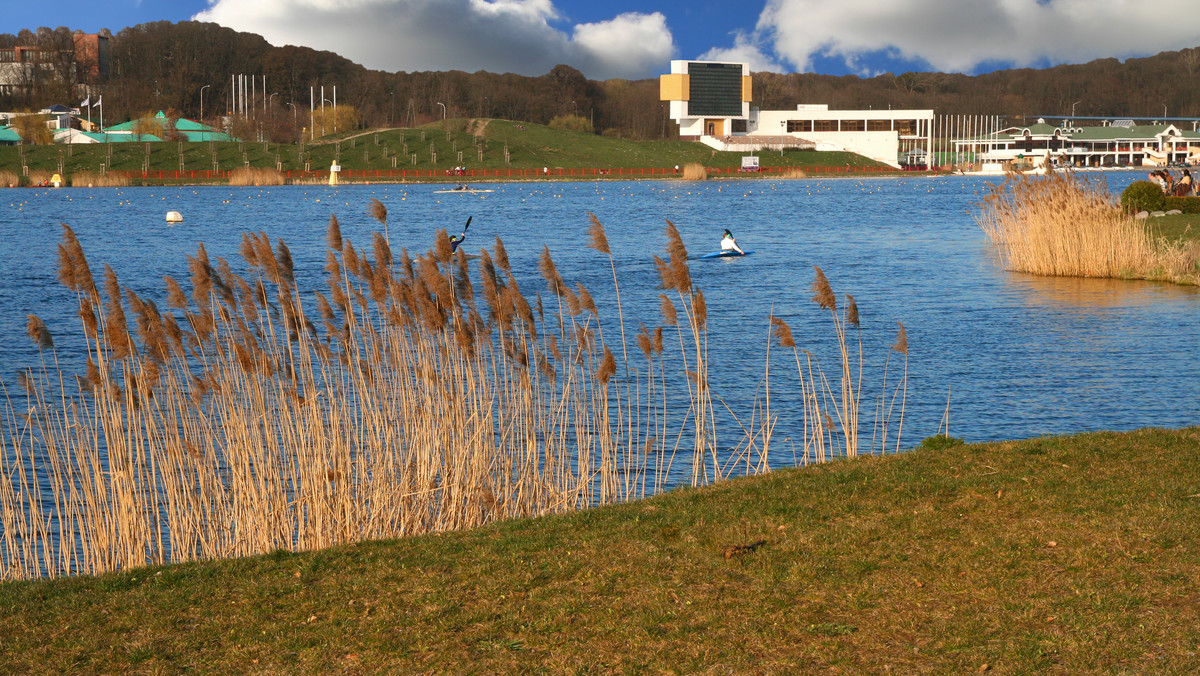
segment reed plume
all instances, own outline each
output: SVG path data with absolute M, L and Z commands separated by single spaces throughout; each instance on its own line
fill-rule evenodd
M 820 307 L 831 311 L 836 312 L 836 298 L 825 275 L 819 266 L 813 266 L 816 274 L 811 288 L 815 295 L 812 299 Z
M 611 251 L 609 245 L 604 229 L 599 220 L 593 213 L 589 212 L 588 215 L 591 224 L 589 228 L 589 242 L 588 246 L 605 255 L 611 255 Z
M 37 347 L 41 350 L 52 350 L 54 346 L 52 336 L 42 319 L 32 314 L 27 316 L 27 325 L 26 330 L 27 334 Z
M 339 222 L 336 215 L 331 214 L 327 230 L 327 246 L 330 250 L 337 251 L 341 251 L 343 246 L 343 239 Z

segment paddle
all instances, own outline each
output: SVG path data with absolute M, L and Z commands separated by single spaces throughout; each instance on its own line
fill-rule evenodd
M 466 230 L 468 229 L 471 222 L 474 216 L 470 216 L 464 226 L 463 234 L 465 235 Z

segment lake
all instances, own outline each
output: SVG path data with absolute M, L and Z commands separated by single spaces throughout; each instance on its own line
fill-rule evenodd
M 609 260 L 587 246 L 590 211 L 604 224 L 613 252 L 630 339 L 639 323 L 659 324 L 655 254 L 666 256 L 665 221 L 676 223 L 691 255 L 716 251 L 723 229 L 730 228 L 750 257 L 691 262 L 692 279 L 708 298 L 713 391 L 738 415 L 748 414 L 763 374 L 771 312 L 790 323 L 799 347 L 814 350 L 829 373 L 835 372 L 831 316 L 811 302 L 814 264 L 822 268 L 842 302 L 848 292 L 859 304 L 867 366 L 863 419 L 869 437 L 871 396 L 900 321 L 907 328 L 910 353 L 904 446 L 936 433 L 948 408 L 951 435 L 977 442 L 1104 429 L 1193 425 L 1200 416 L 1200 293 L 1196 288 L 1130 281 L 1040 278 L 1003 271 L 971 214 L 995 178 L 957 177 L 839 179 L 540 183 L 474 185 L 491 193 L 437 194 L 447 186 L 407 185 L 17 189 L 5 190 L 0 249 L 0 374 L 11 389 L 18 369 L 37 365 L 38 354 L 25 334 L 26 315 L 44 318 L 55 338 L 61 361 L 73 370 L 81 364 L 74 295 L 56 282 L 60 222 L 75 228 L 97 276 L 110 263 L 124 285 L 161 302 L 163 274 L 187 281 L 186 257 L 202 242 L 211 256 L 237 261 L 242 232 L 259 231 L 286 242 L 294 255 L 300 287 L 311 288 L 324 278 L 325 232 L 331 215 L 339 219 L 344 235 L 361 248 L 381 225 L 366 212 L 371 197 L 388 207 L 388 232 L 394 248 L 406 247 L 414 255 L 428 250 L 439 227 L 457 234 L 468 217 L 473 218 L 464 247 L 471 253 L 501 237 L 523 290 L 547 292 L 537 270 L 537 258 L 547 246 L 567 283 L 583 283 L 596 298 L 611 344 L 616 332 Z M 772 345 L 772 397 L 781 417 L 777 440 L 792 436 L 799 422 L 789 418 L 787 367 L 792 358 Z M 1116 193 L 1141 172 L 1098 175 Z M 724 442 L 734 443 L 728 419 L 720 427 Z M 166 224 L 165 213 L 181 211 L 183 223 Z M 897 373 L 894 353 L 889 382 Z

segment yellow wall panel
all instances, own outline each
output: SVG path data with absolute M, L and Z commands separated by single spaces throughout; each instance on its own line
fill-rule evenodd
M 749 76 L 743 76 L 742 81 L 742 101 L 746 102 L 750 102 L 753 100 L 752 95 L 752 78 Z
M 689 101 L 690 79 L 687 74 L 665 74 L 660 76 L 660 100 L 667 101 Z

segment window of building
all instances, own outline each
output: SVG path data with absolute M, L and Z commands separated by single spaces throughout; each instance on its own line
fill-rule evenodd
M 862 120 L 842 120 L 840 123 L 842 132 L 858 132 L 865 131 L 865 122 Z
M 820 132 L 834 132 L 838 131 L 838 120 L 817 120 L 813 122 L 813 131 Z
M 867 131 L 891 131 L 891 120 L 867 120 Z
M 901 135 L 911 136 L 917 133 L 917 120 L 907 119 L 909 120 L 895 120 L 894 122 L 896 131 Z
M 732 133 L 747 133 L 747 120 L 743 119 L 732 119 L 731 122 Z
M 813 124 L 811 120 L 787 120 L 787 130 L 790 133 L 805 132 L 811 132 L 813 129 Z

